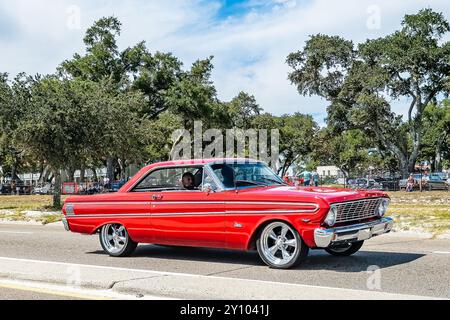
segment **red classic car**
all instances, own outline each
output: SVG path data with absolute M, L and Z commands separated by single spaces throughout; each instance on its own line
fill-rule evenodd
M 272 268 L 290 268 L 303 260 L 311 249 L 321 248 L 335 256 L 346 256 L 356 253 L 367 239 L 391 231 L 394 220 L 384 217 L 390 200 L 385 193 L 378 191 L 361 191 L 315 187 L 297 187 L 289 186 L 262 162 L 243 159 L 211 159 L 207 160 L 178 161 L 159 163 L 145 167 L 116 193 L 87 196 L 74 196 L 66 199 L 63 209 L 65 229 L 73 232 L 87 234 L 99 233 L 100 242 L 104 250 L 110 255 L 116 257 L 129 256 L 136 248 L 138 243 L 148 243 L 161 245 L 218 248 L 242 250 L 257 250 L 262 260 Z

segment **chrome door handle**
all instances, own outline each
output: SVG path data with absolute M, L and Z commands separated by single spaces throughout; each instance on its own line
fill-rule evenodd
M 152 200 L 156 201 L 157 200 L 162 200 L 163 196 L 162 195 L 158 195 L 154 194 L 156 195 L 152 195 Z

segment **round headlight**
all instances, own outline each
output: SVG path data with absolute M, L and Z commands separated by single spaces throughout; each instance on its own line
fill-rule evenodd
M 389 203 L 389 200 L 387 199 L 382 199 L 378 208 L 378 213 L 379 217 L 384 217 L 387 211 Z
M 331 227 L 332 226 L 336 223 L 337 215 L 337 209 L 335 206 L 331 206 L 328 214 L 324 222 L 326 224 Z

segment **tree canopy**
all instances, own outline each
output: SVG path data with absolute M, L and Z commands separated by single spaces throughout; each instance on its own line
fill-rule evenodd
M 328 108 L 328 124 L 337 132 L 354 129 L 361 129 L 376 140 L 381 148 L 386 148 L 397 157 L 403 174 L 413 171 L 422 144 L 424 111 L 427 105 L 443 96 L 447 96 L 450 71 L 450 43 L 441 41 L 450 30 L 449 24 L 442 13 L 437 13 L 429 9 L 423 9 L 416 14 L 404 16 L 400 30 L 381 38 L 369 40 L 356 46 L 350 41 L 337 36 L 331 36 L 319 34 L 311 37 L 307 42 L 303 50 L 290 54 L 287 59 L 287 63 L 293 70 L 288 77 L 302 95 L 318 95 L 328 100 L 330 104 Z M 406 120 L 393 112 L 391 102 L 401 98 L 410 100 Z

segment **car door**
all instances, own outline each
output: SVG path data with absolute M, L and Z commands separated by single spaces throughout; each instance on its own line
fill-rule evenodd
M 155 239 L 155 243 L 162 244 L 171 245 L 207 247 L 223 247 L 225 243 L 225 230 L 224 193 L 218 190 L 216 186 L 212 186 L 212 190 L 208 191 L 201 191 L 204 181 L 202 181 L 197 190 L 165 190 L 157 191 L 152 194 L 151 226 Z M 182 167 L 169 169 L 174 170 L 174 174 L 166 173 L 167 177 L 174 176 L 168 180 L 168 185 L 172 184 L 181 178 L 183 172 L 200 170 L 204 169 L 199 167 Z M 205 173 L 203 179 L 208 179 L 207 173 Z

